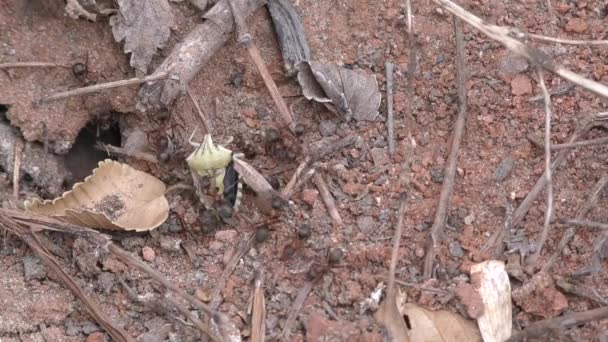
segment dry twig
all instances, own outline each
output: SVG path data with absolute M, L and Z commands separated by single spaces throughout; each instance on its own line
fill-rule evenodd
M 141 160 L 157 164 L 158 160 L 155 155 L 150 153 L 133 151 L 127 151 L 126 149 L 116 146 L 97 142 L 99 143 L 95 145 L 95 149 L 102 151 L 104 151 L 109 154 L 112 154 L 121 156 L 130 157 Z
M 608 137 L 604 137 L 602 138 L 598 138 L 575 142 L 572 143 L 556 144 L 551 145 L 551 150 L 553 151 L 581 147 L 590 146 L 594 146 L 608 144 Z
M 164 72 L 159 72 L 161 73 L 154 74 L 141 78 L 134 78 L 97 84 L 66 91 L 60 92 L 43 97 L 35 102 L 40 103 L 50 102 L 75 96 L 79 96 L 114 88 L 119 87 L 127 86 L 149 82 L 169 78 L 168 74 Z
M 527 339 L 539 338 L 552 331 L 559 333 L 565 329 L 574 326 L 580 325 L 589 322 L 604 319 L 608 316 L 608 306 L 585 311 L 542 320 L 532 324 L 522 331 L 514 334 L 508 341 L 510 342 L 521 341 Z
M 206 325 L 192 314 L 188 308 L 178 301 L 167 294 L 165 296 L 165 300 L 172 304 L 175 308 L 179 311 L 196 327 L 213 341 L 216 342 L 222 342 L 222 339 L 215 335 L 207 325 Z
M 413 114 L 414 110 L 414 100 L 415 96 L 414 91 L 414 77 L 416 70 L 416 46 L 415 35 L 413 30 L 413 26 L 411 2 L 410 0 L 406 0 L 406 17 L 407 23 L 408 45 L 408 57 L 407 80 L 406 92 L 408 101 L 408 111 L 406 115 L 407 139 L 413 148 L 416 144 L 412 134 L 414 122 L 414 118 Z
M 385 62 L 386 76 L 386 87 L 387 119 L 387 126 L 388 144 L 389 154 L 393 157 L 395 150 L 394 127 L 393 99 L 393 64 L 389 62 Z
M 333 197 L 328 188 L 326 183 L 321 174 L 317 172 L 313 176 L 313 180 L 318 189 L 322 199 L 327 209 L 329 214 L 333 221 L 336 226 L 341 226 L 342 220 L 338 211 Z
M 537 246 L 535 252 L 526 260 L 528 271 L 531 271 L 535 267 L 544 245 L 548 236 L 553 208 L 553 191 L 551 165 L 551 118 L 552 114 L 551 109 L 551 100 L 545 84 L 541 67 L 537 68 L 537 73 L 540 87 L 544 96 L 545 112 L 545 135 L 544 139 L 545 151 L 545 174 L 547 194 L 547 206 L 545 212 L 544 222 L 542 231 L 537 241 Z
M 299 292 L 290 309 L 289 315 L 285 322 L 283 329 L 276 341 L 289 341 L 289 337 L 291 332 L 291 329 L 305 301 L 313 286 L 313 281 L 307 280 L 302 287 Z
M 187 84 L 183 84 L 184 89 L 190 99 L 195 107 L 197 111 L 198 117 L 205 130 L 207 134 L 211 134 L 213 130 L 213 126 L 207 115 L 203 112 L 198 102 L 194 97 L 189 86 Z
M 427 244 L 423 277 L 428 278 L 432 277 L 433 264 L 437 250 L 442 237 L 444 228 L 448 213 L 449 203 L 453 190 L 459 151 L 464 131 L 467 113 L 466 69 L 464 53 L 464 43 L 462 29 L 462 22 L 455 17 L 453 22 L 455 34 L 457 86 L 459 99 L 459 109 L 455 124 L 450 152 L 447 160 L 440 197 L 434 221 Z
M 569 224 L 577 226 L 591 228 L 604 230 L 608 230 L 608 224 L 604 223 L 586 220 L 579 219 L 575 219 L 573 220 L 568 220 L 564 223 Z
M 15 201 L 15 205 L 19 200 L 19 191 L 20 177 L 21 163 L 23 152 L 24 144 L 23 140 L 19 138 L 16 142 L 14 148 L 14 155 L 13 178 L 13 197 Z
M 262 269 L 256 269 L 255 274 L 253 299 L 252 306 L 253 306 L 251 316 L 251 342 L 265 342 L 265 324 L 266 312 L 264 292 L 264 274 Z
M 17 68 L 40 67 L 57 67 L 70 68 L 67 66 L 55 63 L 45 62 L 11 62 L 9 63 L 0 63 L 0 70 L 2 69 Z
M 608 40 L 579 40 L 565 39 L 546 36 L 535 34 L 528 34 L 528 36 L 540 42 L 549 43 L 553 43 L 573 45 L 592 46 L 608 46 Z

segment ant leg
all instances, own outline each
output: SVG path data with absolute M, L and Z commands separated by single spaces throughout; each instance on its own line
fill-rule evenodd
M 191 146 L 196 147 L 200 146 L 201 143 L 196 143 L 192 140 L 194 137 L 198 128 L 198 126 L 196 126 L 190 137 L 188 141 Z

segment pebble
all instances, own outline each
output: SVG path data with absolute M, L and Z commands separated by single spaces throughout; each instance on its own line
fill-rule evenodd
M 390 161 L 389 155 L 388 154 L 388 150 L 385 148 L 374 148 L 370 150 L 370 153 L 375 166 L 378 167 L 388 164 Z
M 98 276 L 97 281 L 97 288 L 102 292 L 107 295 L 110 294 L 114 286 L 116 281 L 116 277 L 117 276 L 112 273 L 108 272 L 103 272 Z
M 86 338 L 86 342 L 102 342 L 106 341 L 104 333 L 98 331 L 91 334 Z
M 319 131 L 321 135 L 321 136 L 325 137 L 334 135 L 337 129 L 337 125 L 333 122 L 328 120 L 324 120 L 320 122 L 319 127 Z
M 517 75 L 511 82 L 511 93 L 516 96 L 519 96 L 532 93 L 532 85 L 531 81 L 529 77 L 525 75 Z
M 372 216 L 359 216 L 357 219 L 357 223 L 358 227 L 362 233 L 369 233 L 375 226 L 375 222 Z
M 45 278 L 47 273 L 45 266 L 41 262 L 41 260 L 36 256 L 32 255 L 28 255 L 22 258 L 23 263 L 25 276 L 25 280 L 28 281 L 35 279 L 37 280 L 41 280 Z
M 444 178 L 444 169 L 439 167 L 435 167 L 431 169 L 431 180 L 435 183 L 440 184 L 443 182 Z
M 175 252 L 180 251 L 182 240 L 178 238 L 173 236 L 164 235 L 160 237 L 160 248 L 166 251 Z
M 517 74 L 521 73 L 525 71 L 529 68 L 529 64 L 526 58 L 520 56 L 510 52 L 502 58 L 500 62 L 500 67 L 502 71 L 508 74 Z
M 470 225 L 474 222 L 475 218 L 476 217 L 472 214 L 470 214 L 464 218 L 464 222 L 466 225 Z
M 581 18 L 571 18 L 565 26 L 565 29 L 567 32 L 582 33 L 586 32 L 588 28 L 588 24 L 587 24 L 586 20 L 585 20 Z
M 126 237 L 121 241 L 121 245 L 127 250 L 131 251 L 137 247 L 142 247 L 145 243 L 143 238 L 139 237 Z
M 457 257 L 462 257 L 464 253 L 460 244 L 458 241 L 454 241 L 449 244 L 449 251 L 452 256 Z
M 302 200 L 307 204 L 312 207 L 316 201 L 319 195 L 318 191 L 314 189 L 304 189 L 302 193 Z
M 144 246 L 142 249 L 142 255 L 144 260 L 149 262 L 153 262 L 155 258 L 155 252 L 152 248 L 148 246 Z
M 497 181 L 500 182 L 506 178 L 511 172 L 513 168 L 514 164 L 514 160 L 513 158 L 509 156 L 502 160 L 497 167 L 494 173 L 494 175 Z
M 228 230 L 223 230 L 215 232 L 215 239 L 222 242 L 226 244 L 229 244 L 235 241 L 238 235 L 237 231 L 233 229 L 226 229 Z

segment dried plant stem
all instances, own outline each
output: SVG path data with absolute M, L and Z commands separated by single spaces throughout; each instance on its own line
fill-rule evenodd
M 499 42 L 511 51 L 528 59 L 532 64 L 540 66 L 577 85 L 608 99 L 608 86 L 602 84 L 579 75 L 554 62 L 552 58 L 542 51 L 536 48 L 528 46 L 512 36 L 514 29 L 489 24 L 480 18 L 472 14 L 450 0 L 432 0 L 437 4 L 444 7 L 448 11 L 461 19 L 485 34 L 489 37 Z
M 386 87 L 387 119 L 387 133 L 389 154 L 393 157 L 395 150 L 394 127 L 393 100 L 393 64 L 389 62 L 385 62 L 386 76 Z
M 395 273 L 398 261 L 399 253 L 400 242 L 402 234 L 404 222 L 405 215 L 407 208 L 407 201 L 408 197 L 406 192 L 400 194 L 400 205 L 398 213 L 398 220 L 397 225 L 394 232 L 391 259 L 389 270 L 387 286 L 387 297 L 392 299 L 396 295 L 395 288 Z
M 19 200 L 19 190 L 20 178 L 21 162 L 23 153 L 24 143 L 21 139 L 17 139 L 14 148 L 14 155 L 13 178 L 13 198 L 17 204 Z
M 283 329 L 276 341 L 290 341 L 289 337 L 291 332 L 291 329 L 305 301 L 313 286 L 313 281 L 306 281 L 303 286 L 298 293 L 298 294 L 291 307 L 288 317 L 285 322 Z
M 543 227 L 540 235 L 537 240 L 536 249 L 534 253 L 526 261 L 528 270 L 531 271 L 536 265 L 546 241 L 550 227 L 550 223 L 553 210 L 553 189 L 551 163 L 551 119 L 552 115 L 551 106 L 551 100 L 545 84 L 542 69 L 538 66 L 537 73 L 540 87 L 544 96 L 545 122 L 545 135 L 544 139 L 545 147 L 545 174 L 547 194 L 547 202 Z
M 251 342 L 265 342 L 265 328 L 266 310 L 264 292 L 264 274 L 263 269 L 256 269 L 255 271 L 254 290 L 252 306 L 253 306 L 251 316 Z
M 406 0 L 406 16 L 407 24 L 408 46 L 408 56 L 407 79 L 406 91 L 408 100 L 408 111 L 405 117 L 408 141 L 413 148 L 416 144 L 412 133 L 414 122 L 414 96 L 415 98 L 414 89 L 414 77 L 416 70 L 416 40 L 413 28 L 411 1 L 410 0 Z
M 576 221 L 581 220 L 596 206 L 599 196 L 608 183 L 608 176 L 602 176 L 595 184 L 591 190 L 586 201 L 576 214 Z M 553 254 L 547 262 L 543 265 L 542 272 L 550 272 L 558 257 L 566 246 L 572 239 L 574 236 L 576 231 L 575 227 L 569 227 L 564 234 Z M 566 224 L 577 225 L 574 223 L 566 221 Z
M 608 137 L 602 137 L 604 138 L 591 139 L 572 143 L 556 144 L 551 145 L 551 150 L 553 151 L 581 147 L 590 146 L 594 146 L 608 144 Z
M 205 130 L 207 134 L 211 134 L 213 131 L 213 126 L 207 115 L 203 112 L 198 102 L 194 97 L 190 88 L 187 84 L 184 84 L 184 89 L 190 99 L 195 107 L 197 111 L 198 117 Z
M 143 78 L 134 78 L 97 84 L 57 93 L 43 97 L 36 102 L 41 103 L 54 101 L 75 96 L 79 96 L 114 88 L 144 83 L 168 78 L 168 74 L 165 72 L 161 72 L 156 74 L 150 75 Z
M 464 55 L 464 43 L 462 29 L 462 22 L 455 17 L 453 22 L 455 34 L 457 86 L 459 99 L 459 109 L 454 128 L 452 142 L 446 165 L 440 197 L 433 225 L 430 234 L 430 238 L 427 243 L 423 276 L 428 279 L 432 276 L 433 264 L 435 256 L 441 240 L 448 213 L 449 202 L 453 191 L 455 176 L 460 145 L 464 132 L 467 113 L 466 70 Z
M 336 226 L 342 226 L 342 220 L 338 211 L 333 197 L 329 190 L 325 181 L 321 173 L 317 172 L 313 176 L 313 180 L 318 190 L 331 218 Z
M 158 160 L 155 155 L 150 153 L 140 152 L 127 151 L 123 148 L 116 146 L 111 145 L 107 144 L 99 143 L 94 148 L 98 150 L 104 151 L 109 154 L 113 154 L 128 157 L 134 158 L 157 164 Z
M 177 300 L 166 294 L 165 299 L 170 303 L 179 311 L 196 327 L 213 341 L 216 342 L 222 342 L 222 339 L 215 335 L 207 325 L 206 325 L 192 314 L 189 309 Z
M 608 230 L 608 224 L 604 223 L 586 220 L 575 219 L 573 220 L 568 220 L 564 223 L 569 224 L 582 227 L 592 228 L 604 230 Z
M 520 341 L 527 339 L 532 339 L 539 338 L 551 331 L 560 332 L 567 328 L 583 324 L 589 322 L 604 319 L 608 317 L 608 306 L 603 307 L 586 311 L 569 314 L 553 318 L 546 319 L 533 323 L 521 332 L 516 333 L 512 336 L 507 341 L 511 342 Z
M 576 40 L 557 38 L 534 34 L 529 34 L 529 36 L 535 40 L 542 42 L 551 43 L 555 43 L 572 45 L 595 46 L 604 46 L 604 45 L 608 46 L 608 40 Z
M 55 63 L 47 62 L 12 62 L 10 63 L 0 63 L 0 69 L 19 68 L 40 67 L 55 67 L 70 68 L 67 66 Z

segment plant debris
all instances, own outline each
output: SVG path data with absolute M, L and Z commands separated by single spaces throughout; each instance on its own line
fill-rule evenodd
M 346 121 L 353 119 L 360 121 L 364 120 L 373 121 L 378 114 L 381 99 L 381 95 L 378 89 L 378 84 L 375 75 L 368 75 L 361 71 L 357 71 L 331 64 L 304 61 L 298 65 L 298 81 L 303 90 L 303 94 L 307 99 L 322 103 L 329 109 L 338 114 Z
M 124 49 L 125 53 L 131 53 L 130 65 L 136 69 L 137 76 L 140 77 L 147 74 L 149 64 L 158 49 L 164 47 L 168 40 L 170 35 L 170 29 L 174 24 L 174 19 L 169 4 L 167 0 L 152 0 L 148 1 L 128 0 L 117 0 L 118 4 L 120 8 L 119 12 L 110 18 L 110 23 L 115 40 L 118 42 L 124 41 Z
M 295 8 L 289 0 L 270 0 L 267 4 L 278 39 L 282 54 L 285 68 L 289 75 L 294 75 L 297 71 L 296 66 L 302 62 L 311 60 L 311 53 L 300 18 Z
M 431 311 L 415 304 L 411 303 L 406 303 L 400 311 L 409 321 L 411 328 L 409 334 L 411 341 L 458 342 L 462 341 L 473 342 L 482 340 L 478 330 L 474 323 L 465 319 L 458 315 L 445 310 L 435 311 Z
M 92 175 L 86 178 L 84 182 L 75 184 L 72 190 L 55 199 L 42 201 L 38 199 L 24 201 L 26 210 L 40 214 L 56 217 L 74 224 L 83 224 L 90 227 L 118 230 L 126 230 L 145 231 L 153 229 L 160 225 L 167 219 L 169 207 L 164 195 L 165 189 L 164 183 L 149 174 L 136 170 L 125 164 L 110 160 L 106 160 L 99 163 L 99 167 L 93 171 Z

